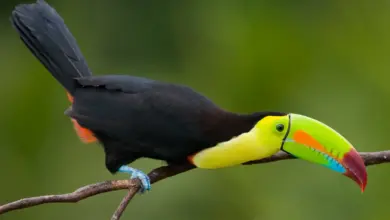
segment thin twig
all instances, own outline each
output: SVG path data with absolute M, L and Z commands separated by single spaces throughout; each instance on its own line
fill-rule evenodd
M 27 198 L 16 201 L 0 206 L 0 215 L 14 210 L 22 209 L 47 203 L 75 203 L 89 197 L 108 192 L 117 190 L 130 189 L 126 197 L 125 197 L 112 218 L 118 220 L 129 202 L 133 198 L 140 187 L 140 183 L 138 179 L 133 180 L 115 180 L 102 182 L 89 185 L 82 187 L 71 193 L 56 195 L 49 195 Z M 154 183 L 167 178 L 190 170 L 194 168 L 191 164 L 186 164 L 184 165 L 170 165 L 157 168 L 151 171 L 148 175 L 152 183 Z M 367 166 L 390 162 L 390 150 L 386 151 L 374 152 L 364 152 L 360 153 Z M 289 159 L 294 159 L 294 157 L 283 152 L 278 152 L 278 153 L 268 158 L 263 159 L 246 163 L 245 165 L 264 163 L 272 162 Z
M 166 166 L 160 167 L 155 169 L 147 175 L 150 177 L 151 183 L 154 183 L 158 181 L 180 173 L 185 172 L 191 169 L 195 168 L 195 167 L 189 164 L 184 164 L 186 165 Z M 119 220 L 121 216 L 125 210 L 130 201 L 140 189 L 140 181 L 136 188 L 135 187 L 129 188 L 129 190 L 126 196 L 124 197 L 119 206 L 112 216 L 111 220 Z M 0 208 L 0 215 L 1 213 L 1 206 Z
M 103 193 L 107 192 L 133 188 L 138 190 L 140 187 L 140 183 L 138 179 L 128 179 L 126 180 L 116 180 L 108 181 L 87 185 L 80 188 L 71 193 L 54 195 L 48 195 L 26 198 L 5 204 L 0 206 L 0 215 L 14 210 L 22 209 L 43 204 L 50 203 L 76 203 L 87 198 Z M 186 165 L 176 166 L 163 166 L 155 169 L 151 171 L 148 175 L 152 184 L 166 178 L 170 177 L 189 170 L 195 168 L 191 165 L 187 164 Z
M 139 190 L 140 188 L 140 183 L 138 183 L 137 187 L 133 187 L 129 188 L 129 190 L 126 196 L 124 197 L 116 211 L 114 213 L 111 219 L 112 220 L 119 220 L 126 208 L 129 203 Z

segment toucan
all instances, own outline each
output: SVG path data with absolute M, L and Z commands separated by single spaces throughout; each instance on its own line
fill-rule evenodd
M 84 143 L 100 143 L 104 151 L 106 167 L 110 173 L 124 172 L 130 174 L 132 178 L 139 178 L 142 184 L 141 193 L 150 189 L 150 180 L 145 173 L 127 165 L 140 158 L 147 158 L 164 161 L 170 166 L 189 164 L 201 169 L 213 169 L 229 167 L 268 157 L 281 150 L 297 157 L 326 167 L 353 179 L 364 192 L 367 182 L 367 174 L 364 162 L 357 151 L 347 139 L 327 125 L 315 119 L 300 114 L 276 111 L 261 111 L 247 114 L 232 112 L 219 106 L 205 96 L 185 85 L 126 75 L 109 75 L 93 76 L 75 39 L 59 14 L 43 0 L 39 0 L 35 3 L 17 5 L 13 11 L 10 19 L 14 28 L 22 41 L 51 74 L 65 89 L 72 106 L 65 110 L 65 115 L 69 116 L 76 132 Z

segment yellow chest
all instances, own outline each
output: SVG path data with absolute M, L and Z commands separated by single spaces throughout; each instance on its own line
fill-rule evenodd
M 196 154 L 192 157 L 192 161 L 194 165 L 200 168 L 213 169 L 233 166 L 241 164 L 250 161 L 264 158 L 272 155 L 277 152 L 279 148 L 275 146 L 267 146 L 263 145 L 268 142 L 266 139 L 258 137 L 254 131 L 250 131 L 225 142 L 223 142 L 213 147 L 204 150 Z

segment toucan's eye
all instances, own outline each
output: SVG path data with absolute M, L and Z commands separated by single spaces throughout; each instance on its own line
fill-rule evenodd
M 284 129 L 284 125 L 282 124 L 277 124 L 276 126 L 276 130 L 280 132 L 282 132 Z

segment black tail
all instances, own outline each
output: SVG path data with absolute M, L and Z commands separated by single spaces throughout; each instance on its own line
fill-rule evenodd
M 13 26 L 19 34 L 21 39 L 30 50 L 48 70 L 66 89 L 70 94 L 74 94 L 75 84 L 74 78 L 78 78 L 92 75 L 90 70 L 80 50 L 74 37 L 68 29 L 60 15 L 52 7 L 42 0 L 38 0 L 35 4 L 22 4 L 17 6 L 12 13 L 11 19 Z

